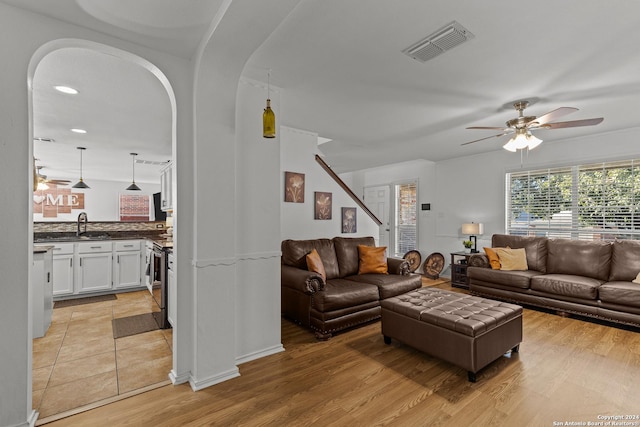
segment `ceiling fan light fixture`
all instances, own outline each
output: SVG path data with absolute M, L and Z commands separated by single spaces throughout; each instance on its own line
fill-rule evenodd
M 87 149 L 84 147 L 77 147 L 77 148 L 80 152 L 80 177 L 78 182 L 72 186 L 72 188 L 81 189 L 88 189 L 90 188 L 83 180 L 83 176 L 82 178 L 83 173 L 82 156 L 83 151 Z
M 503 147 L 506 151 L 514 152 L 525 149 L 531 150 L 535 148 L 540 145 L 544 141 L 532 135 L 528 130 L 524 129 L 518 129 L 515 136 L 510 139 Z
M 528 137 L 527 135 L 528 145 L 528 149 L 531 150 L 535 148 L 541 144 L 544 141 L 540 139 L 529 133 Z

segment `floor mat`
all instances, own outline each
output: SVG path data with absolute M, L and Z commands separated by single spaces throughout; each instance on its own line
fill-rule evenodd
M 125 337 L 159 329 L 157 322 L 156 322 L 152 313 L 147 313 L 143 314 L 120 318 L 112 319 L 112 326 L 114 339 Z
M 61 308 L 92 303 L 114 300 L 118 298 L 113 294 L 109 294 L 105 295 L 89 297 L 72 299 L 57 301 L 54 302 L 54 308 Z

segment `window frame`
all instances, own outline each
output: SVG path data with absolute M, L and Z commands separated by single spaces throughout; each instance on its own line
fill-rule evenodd
M 419 225 L 418 208 L 419 186 L 418 179 L 392 183 L 392 195 L 393 199 L 392 210 L 392 223 L 390 239 L 390 245 L 393 249 L 393 256 L 402 256 L 410 250 L 417 250 L 419 246 Z M 400 186 L 415 186 L 414 221 L 415 245 L 409 249 L 401 247 L 400 240 L 399 226 L 404 224 L 399 224 L 400 218 L 400 211 L 399 207 L 400 203 Z
M 505 232 L 509 234 L 530 235 L 588 240 L 640 239 L 640 159 L 623 159 L 566 166 L 514 171 L 505 173 Z M 620 176 L 626 180 L 620 182 Z M 571 180 L 567 184 L 567 176 Z

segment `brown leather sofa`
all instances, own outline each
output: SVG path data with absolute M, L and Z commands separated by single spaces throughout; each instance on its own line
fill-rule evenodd
M 420 275 L 409 273 L 409 265 L 404 259 L 387 258 L 388 274 L 358 274 L 359 260 L 358 245 L 375 246 L 374 237 L 350 238 L 336 237 L 331 239 L 297 240 L 284 240 L 281 245 L 282 254 L 281 273 L 281 306 L 282 314 L 297 323 L 314 331 L 318 339 L 329 339 L 334 332 L 381 318 L 380 300 L 396 296 L 422 287 Z M 326 274 L 326 282 L 319 273 L 307 271 L 306 256 L 315 248 L 322 260 Z
M 640 326 L 640 284 L 632 282 L 640 271 L 640 241 L 622 240 L 612 242 L 575 240 L 554 238 L 519 236 L 497 234 L 492 236 L 492 247 L 524 248 L 529 269 L 525 271 L 507 271 L 491 269 L 488 258 L 485 254 L 476 254 L 470 257 L 467 271 L 470 290 L 473 294 L 555 310 L 564 313 L 571 313 L 634 326 Z

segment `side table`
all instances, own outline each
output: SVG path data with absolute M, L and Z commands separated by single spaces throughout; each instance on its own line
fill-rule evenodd
M 469 286 L 467 274 L 468 260 L 471 255 L 475 255 L 473 253 L 461 252 L 450 252 L 451 258 L 451 285 L 458 288 L 469 289 Z

